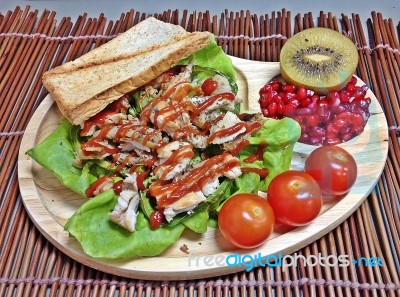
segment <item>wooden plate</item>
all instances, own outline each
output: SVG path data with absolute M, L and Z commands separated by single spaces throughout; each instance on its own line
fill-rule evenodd
M 185 232 L 177 242 L 158 257 L 138 258 L 127 261 L 111 261 L 92 258 L 84 254 L 78 242 L 62 229 L 68 219 L 85 200 L 61 185 L 55 177 L 28 157 L 25 152 L 41 141 L 55 129 L 62 117 L 51 96 L 46 97 L 33 116 L 25 132 L 19 153 L 18 174 L 23 202 L 31 218 L 37 227 L 48 240 L 63 252 L 77 261 L 94 268 L 112 274 L 141 279 L 158 280 L 176 280 L 209 277 L 231 273 L 247 269 L 249 266 L 228 266 L 223 260 L 235 253 L 242 255 L 259 255 L 263 256 L 293 253 L 324 235 L 337 226 L 356 210 L 373 188 L 383 169 L 388 150 L 388 126 L 383 112 L 373 93 L 368 90 L 368 95 L 372 100 L 370 108 L 371 114 L 364 132 L 356 138 L 341 146 L 348 150 L 354 157 L 358 165 L 359 174 L 356 183 L 348 195 L 338 202 L 325 206 L 322 214 L 308 226 L 290 230 L 278 226 L 270 239 L 261 247 L 251 250 L 237 250 L 223 240 L 218 230 L 211 228 L 203 235 Z M 239 94 L 244 100 L 244 107 L 251 111 L 258 111 L 258 91 L 266 82 L 279 73 L 279 63 L 258 62 L 232 58 L 238 75 Z M 293 168 L 301 169 L 307 156 L 315 147 L 298 143 L 295 148 L 292 164 Z M 191 254 L 185 253 L 179 248 L 185 244 Z

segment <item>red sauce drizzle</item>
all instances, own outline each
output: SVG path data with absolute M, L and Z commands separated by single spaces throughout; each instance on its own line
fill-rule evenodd
M 250 144 L 249 140 L 245 139 L 243 139 L 236 147 L 236 148 L 230 151 L 232 155 L 236 155 L 245 147 Z
M 114 114 L 121 113 L 125 113 L 128 109 L 128 104 L 126 104 L 127 97 L 122 97 L 121 98 L 116 101 L 115 101 L 109 105 L 106 109 L 106 110 L 100 112 L 92 117 L 86 121 L 85 121 L 82 129 L 80 133 L 81 136 L 86 136 L 94 125 L 99 126 L 103 126 L 105 122 L 108 117 Z
M 187 175 L 183 178 L 173 183 L 163 185 L 159 183 L 151 185 L 148 193 L 155 197 L 159 197 L 157 205 L 159 208 L 163 208 L 177 201 L 182 197 L 191 192 L 198 192 L 208 183 L 218 175 L 228 171 L 235 167 L 240 166 L 240 162 L 236 158 L 228 161 L 223 160 L 229 155 L 225 153 L 219 156 L 215 156 L 205 161 L 202 166 L 194 169 Z
M 242 173 L 247 173 L 251 172 L 255 173 L 259 175 L 261 179 L 265 179 L 268 175 L 268 173 L 269 173 L 267 169 L 251 168 L 247 167 L 243 168 L 243 166 L 241 169 Z
M 137 176 L 136 180 L 138 189 L 143 191 L 144 190 L 146 189 L 144 184 L 144 180 L 148 177 L 150 173 L 150 169 L 148 169 L 142 172 L 136 172 Z
M 119 163 L 116 169 L 117 172 L 121 172 L 125 166 L 127 166 L 129 163 L 129 161 L 131 157 L 131 155 L 127 155 L 122 162 Z
M 121 191 L 122 193 L 123 184 L 123 180 L 120 180 L 116 182 L 113 185 L 113 190 L 116 195 L 120 195 Z
M 257 151 L 254 155 L 252 155 L 244 159 L 243 162 L 248 164 L 252 163 L 256 161 L 260 161 L 263 160 L 263 153 L 266 146 L 266 143 L 263 143 L 259 145 Z
M 95 181 L 86 189 L 85 194 L 88 198 L 92 197 L 94 196 L 94 192 L 105 183 L 112 180 L 117 175 L 106 175 L 99 178 Z
M 101 143 L 102 139 L 95 137 L 97 138 L 93 138 L 86 142 L 81 145 L 82 150 L 85 155 L 90 155 L 94 154 L 99 155 L 106 153 L 104 154 L 110 154 L 110 155 L 118 153 L 120 151 L 119 148 L 115 147 L 110 147 L 103 143 Z M 93 151 L 88 149 L 91 148 L 100 148 L 100 151 Z
M 164 168 L 162 175 L 158 178 L 162 181 L 166 180 L 166 178 L 169 172 L 174 168 L 176 164 L 178 164 L 180 160 L 187 158 L 193 158 L 195 155 L 192 149 L 192 145 L 188 144 L 186 144 L 177 150 L 173 152 L 171 156 L 161 165 L 155 168 L 154 171 L 155 175 L 162 168 Z
M 160 102 L 162 101 L 166 101 L 176 90 L 178 86 L 185 83 L 186 82 L 182 82 L 177 84 L 168 90 L 164 95 L 159 97 L 155 99 L 145 106 L 140 115 L 140 119 L 145 122 L 147 122 L 150 120 L 150 116 L 151 112 L 156 105 Z
M 192 120 L 196 117 L 202 112 L 217 101 L 222 99 L 226 99 L 232 101 L 235 99 L 235 95 L 232 93 L 221 93 L 210 97 L 202 103 L 196 107 L 196 109 L 192 112 L 191 117 Z
M 257 122 L 250 123 L 240 122 L 230 127 L 217 131 L 210 135 L 208 139 L 208 143 L 211 143 L 215 138 L 219 137 L 223 137 L 235 134 L 236 133 L 242 129 L 245 128 L 245 133 L 250 133 L 260 128 L 261 124 Z

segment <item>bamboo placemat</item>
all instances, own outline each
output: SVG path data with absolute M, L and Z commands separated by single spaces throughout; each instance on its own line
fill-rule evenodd
M 165 21 L 181 25 L 189 31 L 210 31 L 214 33 L 218 42 L 228 54 L 242 58 L 264 61 L 278 61 L 281 47 L 291 35 L 306 28 L 317 26 L 328 27 L 348 35 L 357 45 L 360 59 L 357 74 L 366 82 L 379 99 L 387 118 L 390 131 L 388 159 L 381 178 L 369 197 L 353 215 L 334 230 L 308 246 L 298 251 L 297 255 L 349 255 L 350 260 L 362 257 L 381 257 L 384 266 L 351 266 L 345 267 L 303 266 L 301 262 L 289 268 L 273 267 L 257 268 L 250 271 L 201 280 L 157 282 L 128 279 L 100 272 L 80 264 L 61 253 L 44 238 L 31 222 L 21 202 L 17 179 L 17 156 L 21 137 L 30 118 L 47 93 L 41 84 L 40 77 L 44 71 L 78 57 L 149 16 L 132 9 L 115 21 L 107 20 L 103 14 L 96 18 L 90 18 L 84 13 L 75 21 L 67 17 L 57 20 L 55 12 L 16 7 L 14 11 L 0 12 L 0 191 L 1 195 L 0 224 L 0 296 L 126 296 L 243 296 L 259 294 L 265 296 L 400 296 L 400 234 L 400 201 L 400 150 L 399 146 L 400 122 L 400 63 L 399 40 L 400 24 L 385 18 L 378 12 L 372 12 L 369 20 L 361 20 L 358 14 L 336 16 L 322 11 L 317 17 L 310 13 L 295 15 L 285 10 L 259 15 L 246 11 L 234 12 L 226 10 L 218 16 L 212 16 L 208 11 L 191 13 L 187 11 L 169 10 L 153 16 Z

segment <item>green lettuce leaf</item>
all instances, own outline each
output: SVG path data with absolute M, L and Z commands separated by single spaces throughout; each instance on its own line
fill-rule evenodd
M 214 36 L 212 36 L 212 41 L 202 49 L 193 54 L 186 58 L 181 60 L 177 65 L 185 65 L 191 62 L 195 65 L 212 68 L 224 74 L 233 80 L 236 80 L 236 73 L 233 66 L 231 59 L 226 55 L 220 46 L 216 42 Z
M 250 193 L 257 194 L 258 190 L 258 186 L 260 182 L 260 177 L 258 174 L 254 173 L 244 173 L 246 174 L 242 174 L 239 178 L 235 179 L 235 185 L 237 189 L 234 194 L 245 193 Z
M 209 217 L 209 213 L 207 207 L 204 206 L 200 207 L 191 215 L 183 220 L 182 223 L 187 227 L 193 231 L 197 233 L 205 233 L 207 230 L 208 221 Z
M 223 204 L 232 196 L 236 194 L 243 193 L 251 193 L 256 194 L 258 193 L 258 189 L 260 182 L 260 176 L 255 173 L 244 173 L 233 181 L 231 181 L 230 190 L 226 189 L 224 194 L 223 191 L 223 187 L 220 186 L 216 191 L 220 190 L 222 199 L 219 199 L 214 206 L 218 213 L 221 209 Z
M 64 228 L 79 241 L 85 253 L 92 257 L 114 259 L 124 259 L 142 256 L 155 256 L 161 253 L 178 239 L 185 228 L 184 224 L 178 224 L 173 227 L 163 226 L 154 230 L 150 229 L 149 224 L 143 213 L 139 212 L 137 217 L 136 232 L 130 232 L 111 222 L 108 217 L 108 213 L 113 209 L 117 202 L 117 197 L 112 190 L 108 190 L 84 203 L 68 221 Z
M 243 167 L 251 167 L 261 169 L 265 168 L 268 169 L 268 175 L 266 179 L 260 181 L 258 188 L 261 191 L 267 191 L 270 181 L 277 175 L 285 171 L 289 170 L 293 153 L 293 149 L 301 134 L 301 128 L 297 122 L 289 118 L 284 118 L 280 120 L 270 119 L 266 119 L 262 127 L 250 137 L 250 144 L 241 151 L 239 157 Z M 266 144 L 263 154 L 263 159 L 249 164 L 243 162 L 244 159 L 256 153 L 259 145 Z M 248 192 L 252 192 L 250 188 Z
M 27 154 L 39 164 L 53 173 L 60 181 L 64 185 L 79 194 L 85 197 L 85 191 L 98 177 L 92 173 L 97 171 L 89 168 L 95 164 L 89 162 L 82 169 L 74 167 L 73 164 L 75 157 L 76 145 L 79 131 L 79 127 L 71 125 L 65 118 L 54 131 L 38 145 L 28 150 Z

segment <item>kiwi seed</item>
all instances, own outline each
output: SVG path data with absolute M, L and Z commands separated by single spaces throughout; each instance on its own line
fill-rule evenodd
M 340 90 L 345 86 L 355 72 L 358 62 L 358 55 L 356 47 L 350 39 L 343 35 L 333 30 L 324 28 L 312 28 L 299 32 L 289 39 L 282 48 L 280 56 L 280 65 L 282 77 L 289 83 L 299 86 L 302 86 L 315 91 L 320 94 L 325 94 L 333 90 Z

